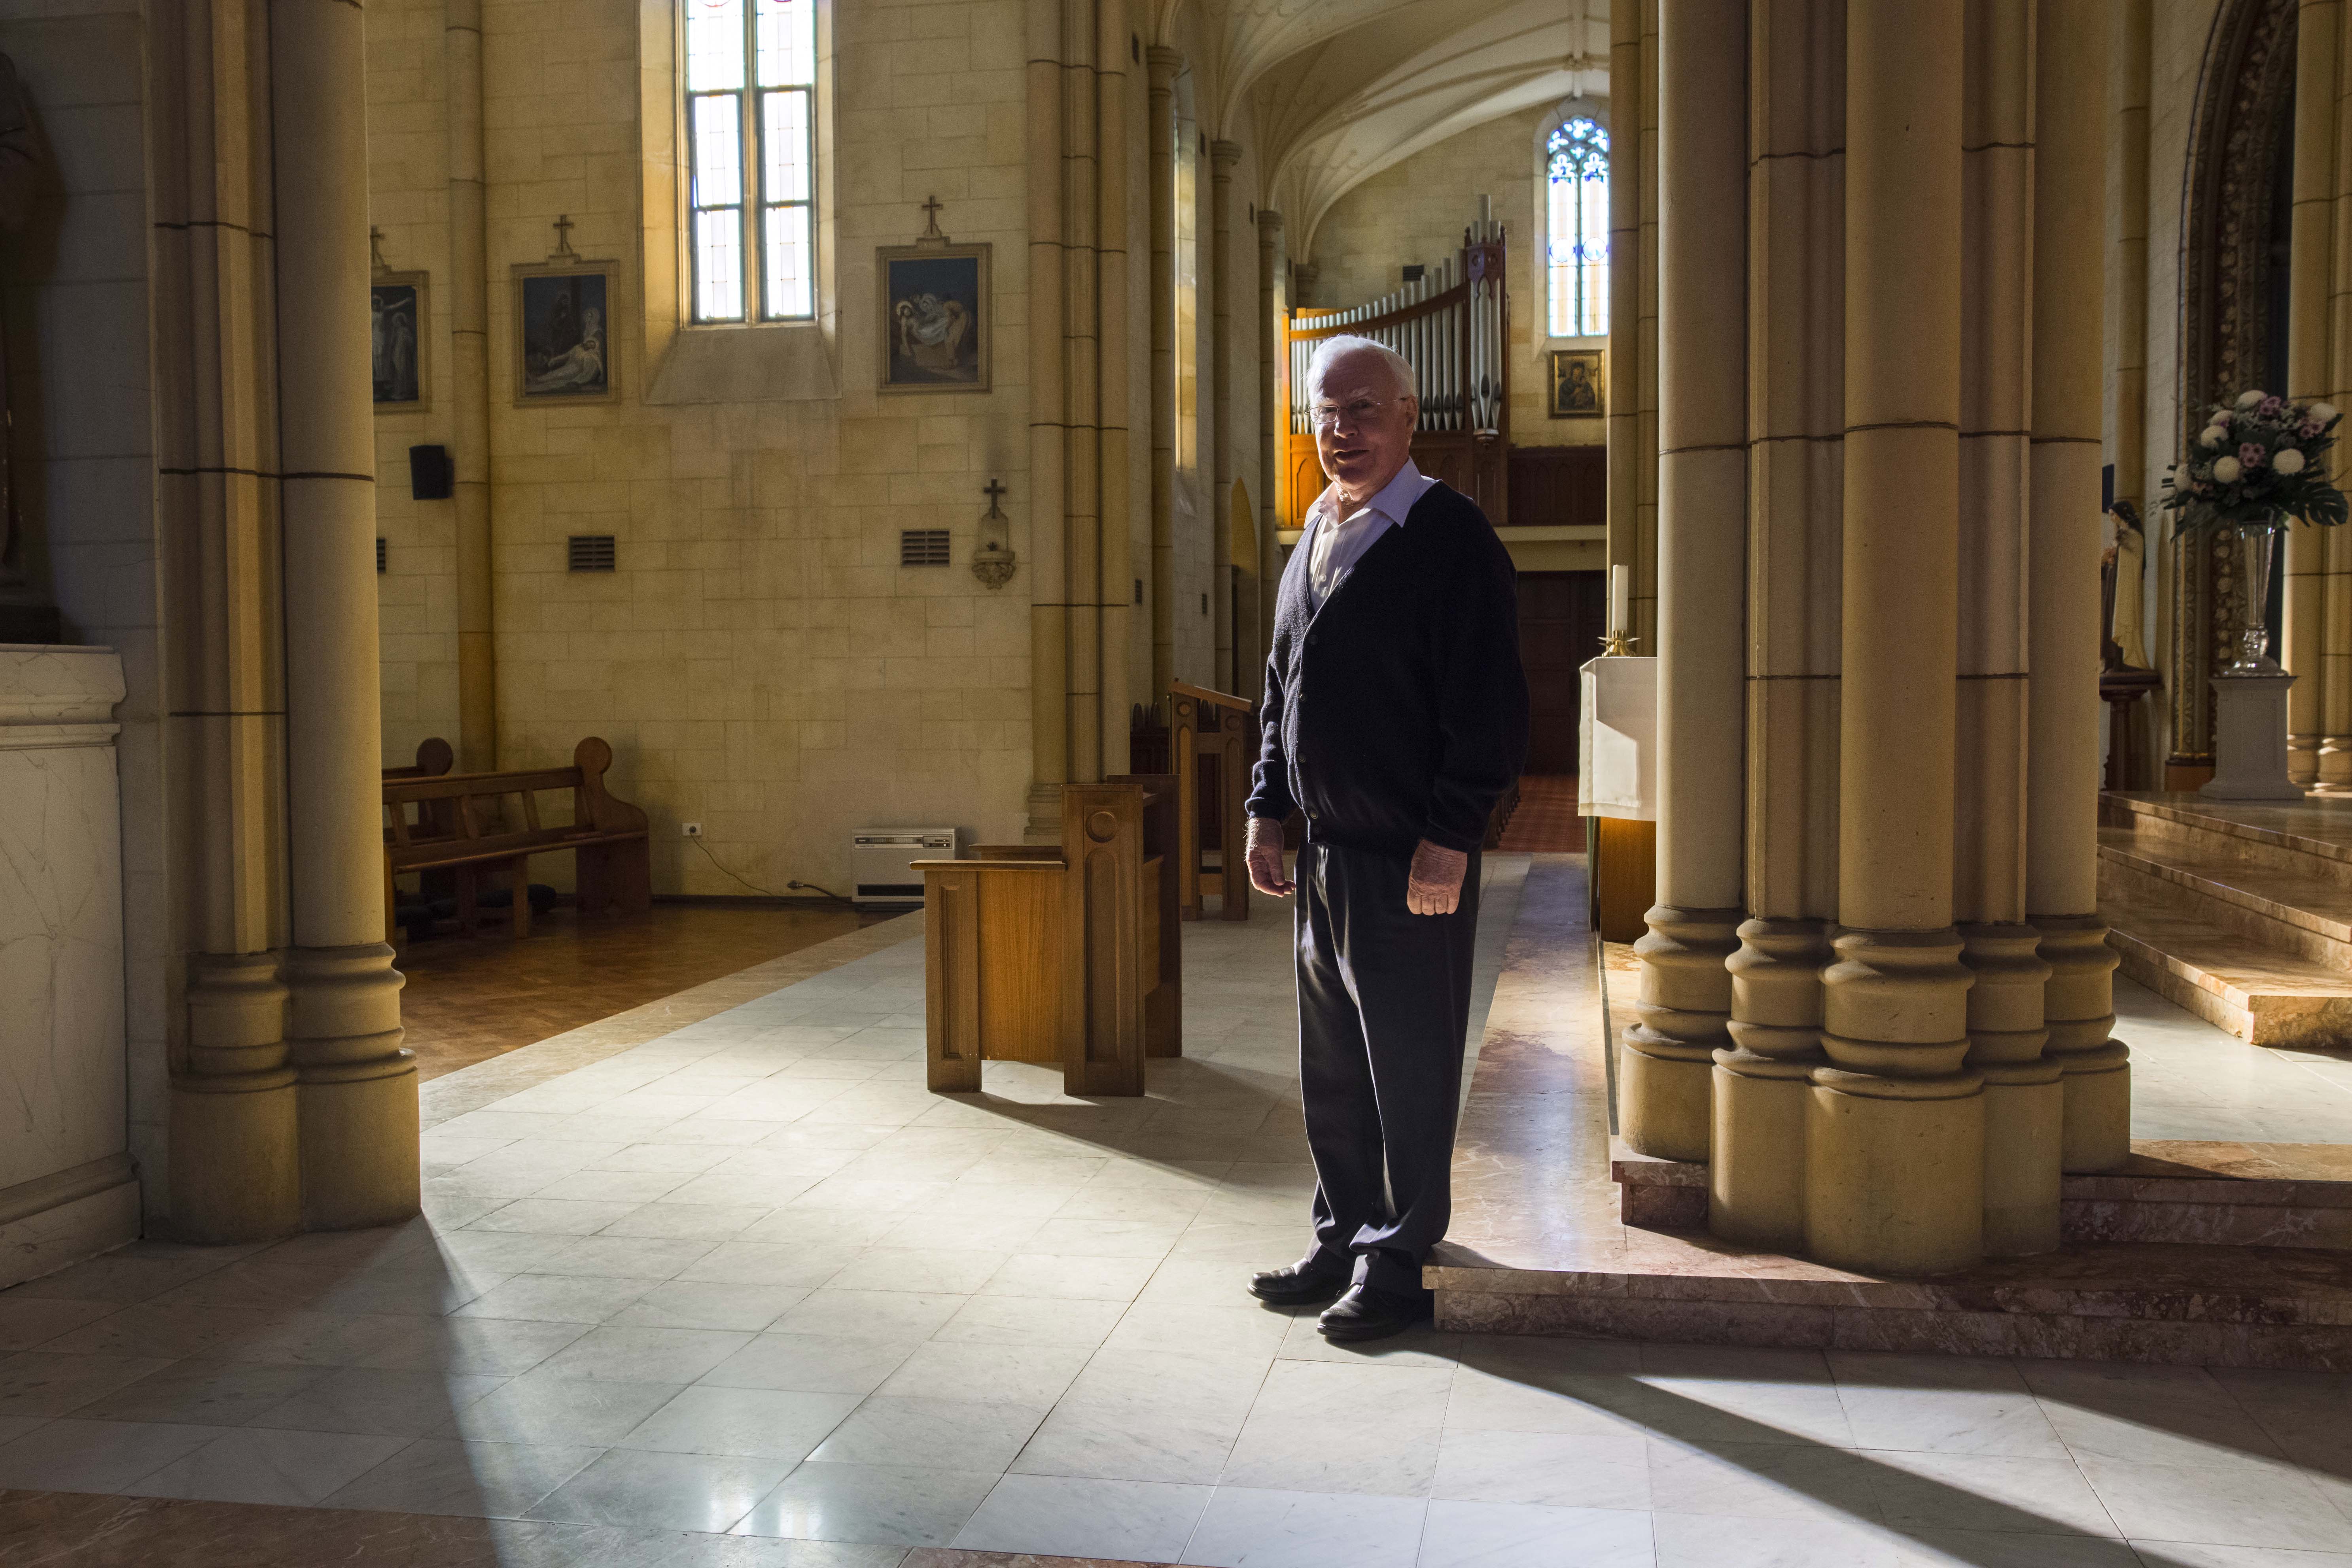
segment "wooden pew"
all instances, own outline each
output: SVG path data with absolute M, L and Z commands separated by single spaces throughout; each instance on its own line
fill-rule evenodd
M 1136 1096 L 1145 1092 L 1145 1058 L 1181 1055 L 1181 967 L 1172 857 L 1177 833 L 1177 778 L 1130 774 L 1097 784 L 1064 785 L 1061 843 L 1052 846 L 977 846 L 971 859 L 915 861 L 926 882 L 927 1086 L 938 1092 L 978 1092 L 984 1058 L 1061 1063 L 1066 1092 L 1075 1096 Z
M 387 941 L 397 940 L 393 878 L 405 872 L 451 868 L 457 872 L 459 924 L 470 931 L 475 921 L 477 879 L 483 872 L 503 873 L 512 889 L 511 935 L 528 936 L 530 925 L 528 866 L 531 855 L 565 850 L 575 852 L 578 908 L 585 914 L 645 912 L 651 906 L 647 819 L 642 810 L 606 793 L 602 777 L 612 764 L 612 749 L 599 737 L 581 741 L 569 768 L 386 779 L 383 788 L 386 813 L 384 886 Z M 542 826 L 538 796 L 542 791 L 571 790 L 572 821 Z
M 1178 681 L 1171 684 L 1171 736 L 1170 752 L 1179 782 L 1178 918 L 1189 921 L 1202 918 L 1204 898 L 1214 893 L 1221 900 L 1221 919 L 1245 921 L 1251 888 L 1244 866 L 1246 829 L 1245 807 L 1258 747 L 1258 729 L 1249 700 Z M 1220 852 L 1221 868 L 1213 871 L 1203 865 L 1203 851 L 1213 837 Z M 1202 786 L 1201 758 L 1213 760 L 1214 784 Z
M 454 751 L 446 741 L 438 737 L 431 737 L 418 743 L 414 764 L 383 767 L 383 775 L 385 780 L 440 776 L 450 773 L 454 764 Z

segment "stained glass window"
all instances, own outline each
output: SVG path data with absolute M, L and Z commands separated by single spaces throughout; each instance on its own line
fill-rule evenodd
M 1608 331 L 1609 210 L 1608 132 L 1591 118 L 1570 118 L 1551 132 L 1546 146 L 1549 332 L 1551 337 L 1600 336 Z
M 813 100 L 816 63 L 814 0 L 686 0 L 686 87 L 694 320 L 701 322 L 810 319 L 814 310 L 813 201 L 815 183 Z

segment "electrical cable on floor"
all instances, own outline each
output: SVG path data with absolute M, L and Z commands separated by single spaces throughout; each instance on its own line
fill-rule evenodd
M 790 895 L 781 895 L 761 887 L 734 872 L 719 861 L 698 835 L 688 839 L 698 847 L 719 870 L 740 884 L 762 896 L 785 900 Z M 856 907 L 851 900 L 813 883 L 789 879 L 786 886 L 791 889 L 805 889 L 816 892 L 854 910 Z

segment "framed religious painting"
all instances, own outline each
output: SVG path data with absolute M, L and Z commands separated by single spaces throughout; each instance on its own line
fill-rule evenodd
M 425 273 L 377 271 L 373 277 L 371 290 L 373 402 L 377 413 L 423 412 L 429 408 L 430 376 L 425 358 L 430 339 Z
M 610 262 L 579 260 L 519 265 L 514 268 L 515 400 L 519 406 L 613 401 L 618 396 L 616 307 L 620 295 L 617 268 Z
M 989 244 L 930 244 L 878 247 L 881 352 L 880 390 L 887 393 L 988 391 L 991 384 L 991 354 L 993 326 Z
M 1549 366 L 1547 412 L 1550 418 L 1599 418 L 1606 416 L 1603 351 L 1595 350 L 1552 350 L 1548 354 Z

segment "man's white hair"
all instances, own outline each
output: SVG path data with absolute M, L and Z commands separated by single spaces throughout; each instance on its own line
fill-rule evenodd
M 1310 403 L 1318 396 L 1330 366 L 1342 356 L 1366 351 L 1386 363 L 1398 396 L 1418 398 L 1417 377 L 1411 361 L 1386 346 L 1365 337 L 1341 334 L 1326 339 L 1315 349 L 1307 369 L 1307 390 Z

